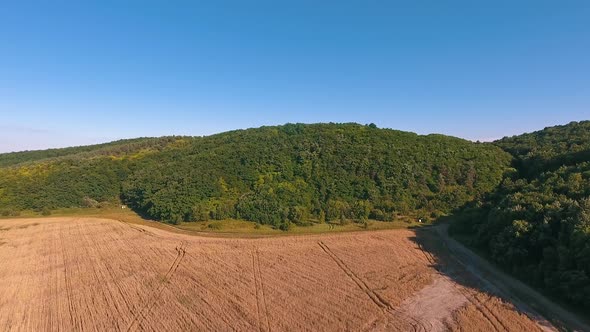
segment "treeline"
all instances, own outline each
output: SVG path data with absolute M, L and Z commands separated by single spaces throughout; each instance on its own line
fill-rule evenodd
M 451 232 L 470 236 L 472 244 L 487 253 L 491 259 L 522 279 L 570 303 L 590 308 L 590 121 L 549 128 L 533 133 L 499 140 L 494 144 L 514 154 L 514 171 L 506 177 L 498 188 L 484 199 L 474 201 L 454 216 L 455 220 L 451 227 Z
M 439 135 L 422 136 L 410 133 L 354 124 L 289 124 L 282 126 L 235 131 L 206 137 L 180 137 L 133 141 L 69 153 L 73 151 L 28 152 L 33 161 L 27 159 L 26 153 L 18 158 L 0 155 L 0 160 L 11 160 L 11 166 L 0 167 L 0 210 L 15 209 L 52 209 L 62 207 L 88 206 L 121 200 L 140 213 L 155 219 L 171 222 L 235 218 L 254 221 L 285 229 L 293 222 L 302 223 L 312 221 L 362 219 L 391 220 L 398 214 L 418 214 L 424 217 L 436 218 L 494 189 L 500 181 L 510 161 L 510 156 L 497 147 Z

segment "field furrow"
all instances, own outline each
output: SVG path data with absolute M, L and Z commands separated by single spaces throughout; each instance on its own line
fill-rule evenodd
M 437 253 L 422 244 L 411 229 L 358 233 L 252 239 L 198 237 L 167 232 L 163 230 L 104 219 L 82 218 L 32 219 L 1 220 L 0 271 L 0 331 L 168 331 L 191 330 L 240 331 L 408 331 L 484 330 L 508 331 L 535 330 L 536 323 L 510 303 L 468 282 L 470 272 L 450 263 L 443 266 Z

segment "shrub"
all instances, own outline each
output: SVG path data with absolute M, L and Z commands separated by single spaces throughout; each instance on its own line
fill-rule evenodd
M 349 220 L 346 219 L 344 215 L 341 215 L 340 218 L 339 222 L 341 226 L 342 225 L 343 226 L 349 224 Z
M 324 211 L 325 210 L 321 210 L 319 214 L 319 223 L 325 223 L 326 221 L 326 215 Z
M 0 213 L 1 216 L 20 216 L 20 211 L 12 209 L 5 209 L 7 210 L 2 210 Z
M 82 200 L 82 206 L 88 208 L 94 208 L 98 206 L 99 206 L 99 202 L 89 197 L 84 197 Z
M 369 217 L 372 219 L 383 221 L 387 220 L 387 216 L 386 215 L 382 210 L 378 209 L 374 209 L 370 211 Z
M 287 221 L 285 222 L 281 222 L 283 223 L 279 224 L 278 228 L 283 231 L 289 231 L 291 228 L 291 223 Z
M 106 201 L 103 201 L 98 204 L 98 208 L 104 209 L 112 207 L 114 205 L 110 202 Z
M 222 222 L 210 222 L 207 227 L 210 229 L 215 230 L 220 230 L 224 227 L 223 226 Z

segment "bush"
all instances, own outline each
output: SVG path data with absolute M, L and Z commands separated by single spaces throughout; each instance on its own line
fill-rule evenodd
M 189 219 L 191 219 L 191 221 L 208 221 L 210 218 L 210 212 L 209 208 L 206 203 L 201 202 L 193 207 L 191 213 L 192 211 L 192 214 Z
M 308 218 L 308 214 L 305 208 L 300 206 L 291 206 L 293 207 L 289 207 L 287 217 L 290 222 L 299 223 L 301 223 Z
M 88 208 L 94 208 L 98 206 L 99 206 L 99 202 L 89 197 L 84 197 L 82 200 L 82 206 Z
M 442 212 L 438 211 L 433 211 L 430 213 L 430 217 L 434 220 L 436 220 L 445 215 Z
M 319 214 L 319 223 L 325 223 L 326 221 L 326 215 L 324 211 L 325 210 L 321 210 Z
M 207 227 L 210 229 L 215 230 L 220 230 L 224 227 L 223 226 L 222 222 L 210 222 Z
M 369 218 L 376 220 L 383 221 L 387 220 L 387 216 L 386 215 L 382 210 L 378 209 L 374 209 L 370 211 Z
M 171 217 L 166 221 L 169 223 L 175 225 L 179 225 L 183 220 L 182 216 L 176 214 L 176 215 L 169 216 Z
M 47 208 L 43 208 L 40 213 L 43 216 L 47 216 L 51 215 L 51 210 L 50 210 Z
M 340 218 L 339 222 L 341 226 L 347 225 L 349 224 L 349 220 L 346 219 L 344 215 L 341 215 Z
M 1 216 L 6 216 L 4 217 L 11 216 L 18 216 L 20 215 L 20 211 L 11 209 L 5 209 L 7 210 L 2 210 L 0 213 Z
M 98 204 L 98 208 L 102 209 L 106 209 L 111 207 L 114 205 L 110 202 L 106 201 L 103 201 Z
M 289 231 L 291 228 L 291 223 L 287 221 L 285 222 L 284 222 L 280 224 L 279 224 L 278 228 L 283 231 Z

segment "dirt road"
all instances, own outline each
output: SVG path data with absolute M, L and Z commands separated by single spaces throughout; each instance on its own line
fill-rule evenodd
M 538 292 L 525 284 L 501 271 L 497 268 L 462 244 L 448 235 L 448 224 L 443 224 L 432 228 L 439 236 L 453 257 L 484 283 L 487 288 L 500 295 L 504 298 L 509 299 L 521 310 L 526 312 L 535 317 L 545 330 L 553 330 L 552 324 L 542 317 L 540 313 L 550 317 L 553 322 L 559 326 L 565 327 L 570 330 L 579 331 L 590 331 L 590 326 L 575 315 L 551 301 Z

